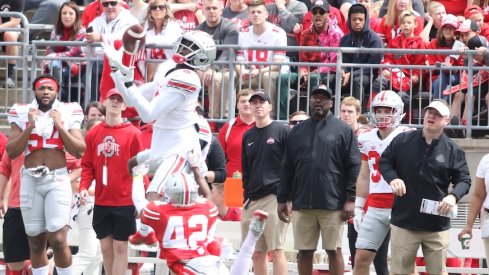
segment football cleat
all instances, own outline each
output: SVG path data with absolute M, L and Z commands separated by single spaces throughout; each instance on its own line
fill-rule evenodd
M 151 231 L 147 236 L 143 236 L 140 232 L 141 231 L 137 231 L 137 232 L 129 237 L 129 243 L 131 243 L 133 245 L 139 245 L 144 244 L 150 246 L 156 245 L 158 241 L 157 240 L 154 231 Z
M 265 224 L 268 217 L 268 213 L 264 211 L 260 210 L 256 210 L 253 214 L 249 228 L 252 234 L 253 234 L 258 237 L 262 234 L 265 228 Z

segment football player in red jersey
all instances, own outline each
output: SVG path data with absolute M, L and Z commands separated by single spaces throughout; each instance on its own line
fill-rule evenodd
M 56 265 L 57 273 L 61 275 L 71 274 L 71 253 L 67 243 L 67 234 L 71 208 L 72 190 L 66 166 L 65 150 L 77 158 L 81 157 L 85 150 L 85 143 L 80 129 L 83 118 L 83 111 L 78 103 L 62 103 L 57 100 L 59 85 L 56 79 L 49 75 L 41 75 L 33 81 L 33 89 L 36 97 L 31 104 L 15 104 L 9 112 L 8 119 L 11 126 L 11 133 L 6 148 L 8 156 L 13 160 L 25 152 L 24 166 L 21 172 L 20 206 L 26 231 L 29 241 L 33 275 L 48 275 L 48 259 L 46 253 L 46 241 L 48 240 L 53 248 Z
M 133 168 L 133 200 L 137 210 L 141 217 L 141 222 L 152 227 L 159 242 L 161 252 L 160 257 L 165 258 L 170 269 L 176 274 L 230 274 L 219 257 L 220 249 L 215 249 L 219 244 L 214 238 L 216 222 L 218 214 L 216 206 L 211 202 L 204 198 L 199 197 L 198 192 L 199 186 L 191 175 L 183 170 L 168 176 L 164 183 L 164 201 L 159 200 L 150 202 L 146 200 L 142 176 L 148 171 L 145 164 Z M 264 230 L 264 224 L 268 214 L 257 210 L 250 225 L 250 233 L 242 245 L 238 256 L 230 273 L 234 275 L 247 274 L 251 265 L 251 258 L 256 242 Z M 194 174 L 199 174 L 198 170 L 194 170 Z

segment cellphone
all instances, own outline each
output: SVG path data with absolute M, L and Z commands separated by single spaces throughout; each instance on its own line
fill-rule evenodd
M 94 27 L 90 26 L 86 29 L 86 33 L 90 33 L 93 32 L 93 28 Z

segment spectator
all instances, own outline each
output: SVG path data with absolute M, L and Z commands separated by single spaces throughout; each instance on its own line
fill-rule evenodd
M 210 118 L 219 118 L 226 117 L 228 107 L 229 89 L 229 67 L 225 65 L 219 65 L 215 64 L 203 71 L 197 71 L 207 90 L 210 103 L 209 109 L 210 113 Z M 194 29 L 209 33 L 207 34 L 211 35 L 216 45 L 234 45 L 238 44 L 239 32 L 238 27 L 226 18 L 222 18 L 222 6 L 220 0 L 203 0 L 203 13 L 205 17 L 205 21 Z M 229 61 L 231 49 L 217 51 L 216 61 Z M 235 94 L 233 86 L 231 94 L 233 100 Z M 229 110 L 234 110 L 234 104 Z
M 424 0 L 413 0 L 412 2 L 412 6 L 413 8 L 418 14 L 423 15 L 425 14 L 425 9 Z M 389 5 L 391 1 L 385 0 L 381 1 L 382 5 L 379 12 L 379 18 L 383 18 L 388 12 L 388 5 Z
M 488 22 L 489 20 L 489 3 L 488 3 L 485 1 L 480 1 L 468 0 L 467 3 L 466 7 L 469 7 L 475 4 L 480 3 L 478 4 L 483 11 L 484 19 L 485 22 Z
M 319 85 L 321 80 L 327 87 L 334 82 L 335 77 L 335 66 L 331 64 L 336 63 L 336 52 L 332 51 L 318 52 L 304 51 L 299 52 L 299 62 L 312 62 L 321 65 L 326 63 L 331 65 L 313 67 L 301 66 L 298 73 L 282 73 L 280 76 L 280 118 L 286 117 L 287 113 L 287 100 L 290 86 L 298 91 L 303 88 L 310 91 L 315 86 Z M 300 38 L 300 46 L 326 47 L 338 47 L 343 33 L 336 24 L 329 24 L 330 12 L 330 7 L 328 3 L 322 0 L 315 1 L 311 11 L 313 18 L 313 23 L 310 28 L 302 32 Z
M 15 12 L 24 13 L 24 1 L 18 1 L 0 0 L 0 12 Z M 16 60 L 8 60 L 7 65 L 7 73 L 5 81 L 4 87 L 9 88 L 14 88 L 16 85 L 15 72 Z M 9 28 L 20 28 L 21 18 L 19 17 L 12 17 L 8 18 L 4 17 L 0 17 L 0 29 Z M 6 31 L 0 30 L 0 42 L 17 42 L 20 32 L 10 31 Z M 8 56 L 19 56 L 18 46 L 10 46 L 2 45 L 2 51 Z
M 150 44 L 152 43 L 157 44 L 162 42 L 163 40 L 166 45 L 175 43 L 181 38 L 183 31 L 180 26 L 175 20 L 172 12 L 169 8 L 167 0 L 154 0 L 149 4 L 144 24 L 147 33 L 146 36 L 146 43 Z M 151 48 L 153 49 L 148 50 L 148 56 L 152 59 L 161 59 L 165 60 L 172 57 L 174 53 L 174 48 L 166 49 Z M 154 74 L 156 70 L 157 64 L 153 63 L 147 63 L 146 77 L 146 81 L 149 82 L 153 81 Z
M 369 0 L 357 0 L 356 3 L 358 4 L 362 4 L 367 10 L 367 14 L 368 12 L 369 16 L 368 20 L 365 21 L 369 23 L 369 25 L 371 30 L 375 30 L 380 22 L 382 18 L 379 18 L 378 11 L 374 6 L 374 5 L 373 1 Z M 350 10 L 349 13 L 350 15 Z
M 123 275 L 127 269 L 128 237 L 136 231 L 136 227 L 134 215 L 135 210 L 131 195 L 132 185 L 132 178 L 127 168 L 128 160 L 139 152 L 143 150 L 141 135 L 140 131 L 128 122 L 124 122 L 122 118 L 122 110 L 126 107 L 120 92 L 116 89 L 111 89 L 103 103 L 106 108 L 106 117 L 105 121 L 88 132 L 86 137 L 87 149 L 82 160 L 82 174 L 79 191 L 82 199 L 82 204 L 88 203 L 89 188 L 95 180 L 95 203 L 93 217 L 93 227 L 100 242 L 103 258 L 104 268 L 109 275 Z
M 226 165 L 227 177 L 232 177 L 234 172 L 242 172 L 242 138 L 246 131 L 255 126 L 255 119 L 251 111 L 249 100 L 253 92 L 251 89 L 243 89 L 237 93 L 237 104 L 238 116 L 234 119 L 232 119 L 223 126 L 219 132 L 218 138 L 222 146 L 226 156 Z
M 482 9 L 479 6 L 475 5 L 471 5 L 473 6 L 468 6 L 465 10 L 464 15 L 465 19 L 469 19 L 475 22 L 476 23 L 480 30 L 480 35 L 485 36 L 483 37 L 489 38 L 489 24 L 484 22 L 484 18 Z
M 23 153 L 12 161 L 5 152 L 0 162 L 0 198 L 1 216 L 4 220 L 2 234 L 4 254 L 4 258 L 9 270 L 14 274 L 27 274 L 30 266 L 28 261 L 30 258 L 28 237 L 25 230 L 20 207 L 20 174 L 24 161 L 25 157 Z M 8 202 L 3 200 L 8 189 Z M 7 186 L 10 182 L 9 188 Z
M 426 263 L 427 272 L 433 274 L 440 274 L 447 271 L 445 265 L 449 242 L 450 219 L 448 215 L 452 212 L 455 205 L 470 189 L 471 181 L 464 151 L 444 134 L 444 128 L 450 121 L 450 111 L 446 102 L 441 100 L 434 100 L 426 109 L 422 129 L 399 134 L 384 151 L 380 160 L 380 172 L 395 194 L 391 217 L 391 245 L 392 257 L 391 272 L 395 274 L 406 274 L 414 272 L 415 260 L 418 249 L 421 244 Z M 437 214 L 427 214 L 420 211 L 423 199 L 438 201 Z M 449 185 L 453 184 L 453 189 L 449 192 Z
M 343 17 L 346 18 L 348 17 L 348 12 L 352 5 L 353 0 L 328 0 L 329 4 L 334 7 L 340 10 Z
M 441 27 L 442 22 L 443 18 L 446 14 L 445 7 L 439 2 L 435 1 L 431 1 L 428 5 L 427 9 L 429 13 L 425 14 L 425 19 L 427 22 L 424 27 L 423 31 L 420 34 L 420 36 L 426 44 L 436 38 L 438 31 Z
M 97 101 L 91 101 L 85 109 L 84 116 L 84 124 L 88 122 L 89 120 L 96 119 L 105 120 L 105 108 L 102 103 L 101 103 Z M 84 127 L 85 129 L 88 127 Z
M 268 21 L 282 28 L 286 32 L 287 38 L 287 46 L 298 46 L 299 42 L 296 38 L 302 32 L 302 28 L 300 24 L 302 23 L 304 16 L 308 11 L 307 6 L 303 3 L 298 0 L 279 0 L 271 3 L 267 5 L 267 10 L 269 14 Z M 295 62 L 299 59 L 299 54 L 296 50 L 292 52 L 288 52 L 287 55 L 290 59 L 290 61 Z M 328 10 L 328 16 L 329 14 L 329 8 Z
M 209 152 L 207 155 L 206 162 L 208 169 L 206 173 L 205 179 L 209 184 L 212 189 L 212 183 L 223 183 L 226 179 L 226 161 L 224 152 L 221 145 L 216 137 L 212 136 L 212 141 L 210 145 Z
M 302 111 L 297 111 L 290 115 L 289 120 L 289 126 L 291 129 L 300 123 L 308 119 L 309 117 L 309 116 L 306 112 Z
M 487 182 L 487 175 L 489 171 L 489 155 L 485 155 L 480 161 L 477 169 L 475 186 L 470 199 L 470 204 L 469 213 L 467 219 L 467 223 L 458 236 L 459 241 L 465 234 L 469 234 L 471 239 L 473 226 L 478 215 L 481 226 L 481 230 L 486 256 L 486 261 L 489 257 L 489 239 L 487 235 L 489 228 L 489 198 L 487 195 L 489 192 L 489 182 Z
M 385 149 L 398 134 L 410 129 L 399 125 L 404 116 L 404 105 L 400 97 L 394 91 L 383 91 L 375 96 L 372 103 L 374 129 L 360 134 L 358 138 L 358 146 L 360 150 L 362 161 L 359 175 L 356 182 L 355 216 L 353 222 L 355 229 L 358 233 L 357 241 L 355 246 L 356 250 L 354 270 L 354 274 L 368 274 L 371 263 L 377 258 L 376 270 L 378 274 L 389 275 L 387 259 L 388 253 L 388 241 L 390 237 L 390 216 L 394 195 L 388 183 L 384 179 L 378 169 L 380 158 Z
M 89 24 L 96 18 L 100 16 L 104 11 L 103 6 L 101 2 L 101 0 L 94 0 L 94 1 L 88 4 L 83 11 L 82 16 L 82 24 L 84 28 L 88 28 Z M 128 9 L 129 9 L 128 5 L 123 1 L 121 1 L 120 4 L 123 8 Z
M 81 14 L 78 6 L 74 2 L 70 1 L 62 4 L 60 8 L 55 26 L 55 28 L 51 34 L 50 40 L 55 41 L 83 41 L 85 38 L 85 29 L 81 24 Z M 44 66 L 45 71 L 49 72 L 50 68 L 53 75 L 63 87 L 67 87 L 70 79 L 79 76 L 80 72 L 80 63 L 75 61 L 50 60 L 46 60 Z M 84 55 L 80 46 L 48 46 L 46 49 L 46 56 L 51 58 L 70 57 L 79 57 Z M 69 98 L 71 91 L 62 88 L 61 97 L 62 101 L 79 101 L 79 95 L 72 95 Z
M 413 11 L 412 0 L 395 0 L 391 1 L 384 1 L 384 3 L 389 2 L 388 11 L 386 15 L 382 18 L 381 22 L 377 25 L 377 29 L 375 30 L 383 40 L 385 44 L 389 44 L 393 39 L 399 36 L 403 33 L 401 26 L 402 24 L 399 19 L 402 12 L 405 11 Z M 414 31 L 414 36 L 419 36 L 423 29 L 424 21 L 420 14 L 415 12 L 415 21 L 416 23 Z
M 95 18 L 89 25 L 88 30 L 91 26 L 92 31 L 86 32 L 86 39 L 88 43 L 104 42 L 107 43 L 114 43 L 114 41 L 122 39 L 123 32 L 130 26 L 138 23 L 137 19 L 127 10 L 121 5 L 121 0 L 100 0 L 103 8 L 102 7 L 103 12 L 100 16 Z M 95 64 L 92 73 L 92 81 L 100 80 L 99 100 L 102 101 L 106 98 L 106 94 L 114 85 L 112 79 L 108 76 L 110 73 L 110 66 L 105 59 L 102 67 L 102 63 L 99 62 Z M 94 55 L 99 58 L 103 58 L 104 56 L 103 48 L 97 48 Z M 96 100 L 96 88 L 91 88 L 91 100 Z M 96 83 L 92 82 L 92 87 L 96 87 Z M 120 42 L 118 49 L 122 44 Z M 101 72 L 101 77 L 99 74 Z
M 11 126 L 9 141 L 6 148 L 9 158 L 15 159 L 25 152 L 24 167 L 21 172 L 20 206 L 26 232 L 29 237 L 29 243 L 33 274 L 48 275 L 48 261 L 46 253 L 47 240 L 53 249 L 56 262 L 56 270 L 59 275 L 68 275 L 72 273 L 71 253 L 67 243 L 67 234 L 71 208 L 72 192 L 66 164 L 64 149 L 75 157 L 80 158 L 85 150 L 85 144 L 80 129 L 83 117 L 81 107 L 76 103 L 61 103 L 56 98 L 59 91 L 59 83 L 51 75 L 41 75 L 33 81 L 34 101 L 30 104 L 15 104 L 10 110 L 8 119 Z
M 268 94 L 260 91 L 255 93 L 250 97 L 251 109 L 256 121 L 256 125 L 244 134 L 242 144 L 242 161 L 243 171 L 242 176 L 245 202 L 242 214 L 241 230 L 243 241 L 246 237 L 247 229 L 254 212 L 259 209 L 269 213 L 263 236 L 258 240 L 253 258 L 253 264 L 254 272 L 258 274 L 268 274 L 268 261 L 267 252 L 271 250 L 274 274 L 287 274 L 287 265 L 283 249 L 287 230 L 287 223 L 280 220 L 277 215 L 277 191 L 280 181 L 280 174 L 289 128 L 282 124 L 271 119 L 270 114 L 272 109 L 271 100 Z M 257 10 L 250 6 L 250 14 Z M 265 11 L 264 5 L 261 11 Z
M 355 4 L 350 8 L 348 16 L 348 25 L 350 32 L 341 38 L 340 47 L 369 48 L 381 48 L 383 47 L 381 38 L 371 29 L 368 23 L 369 19 L 368 10 L 362 4 Z M 352 96 L 363 101 L 364 97 L 369 94 L 371 79 L 377 77 L 377 70 L 351 67 L 344 67 L 342 70 L 342 87 L 351 87 Z M 352 53 L 343 53 L 342 55 L 343 63 L 364 64 L 379 64 L 382 60 L 382 53 L 365 53 L 356 54 Z
M 349 96 L 342 99 L 340 107 L 339 119 L 350 125 L 354 132 L 357 137 L 361 133 L 365 131 L 371 129 L 367 126 L 366 126 L 359 122 L 360 117 L 362 113 L 361 114 L 361 109 L 362 109 L 360 100 L 354 97 Z
M 418 69 L 395 69 L 387 68 L 382 70 L 382 75 L 373 82 L 372 89 L 376 93 L 384 90 L 388 90 L 391 86 L 396 92 L 400 92 L 401 97 L 405 105 L 410 104 L 410 97 L 409 92 L 416 93 L 418 89 L 422 76 L 422 70 Z M 417 17 L 413 11 L 405 10 L 399 17 L 400 24 L 403 25 L 402 34 L 396 37 L 389 42 L 388 48 L 395 49 L 424 49 L 426 48 L 425 44 L 420 37 L 415 34 L 415 29 L 417 25 L 416 19 Z M 385 55 L 382 64 L 391 65 L 425 65 L 426 55 L 422 54 L 411 54 L 397 55 L 390 53 Z
M 58 11 L 65 0 L 26 0 L 18 2 L 25 2 L 25 11 L 35 10 L 33 17 L 29 21 L 30 24 L 49 24 L 54 25 L 56 18 L 53 14 L 53 11 Z M 37 40 L 41 38 L 40 35 L 42 35 L 42 31 L 37 30 L 31 30 L 29 38 L 31 40 Z
M 96 234 L 92 225 L 93 221 L 94 198 L 95 194 L 95 181 L 92 181 L 92 183 L 88 190 L 89 196 L 84 198 L 85 203 L 81 204 L 81 200 L 77 202 L 79 205 L 79 209 L 76 221 L 78 228 L 78 239 L 83 241 L 79 242 L 77 254 L 73 258 L 73 275 L 90 274 L 101 274 L 100 264 L 102 263 L 102 256 L 100 247 L 100 243 L 97 239 Z M 89 119 L 83 128 L 84 128 L 85 136 L 93 128 L 101 123 L 105 120 L 105 115 L 101 117 L 97 117 Z M 79 182 L 78 180 L 72 189 L 77 193 L 79 199 Z M 99 101 L 96 102 L 102 106 L 105 114 L 105 108 Z M 92 109 L 99 110 L 92 106 Z
M 248 7 L 245 0 L 229 0 L 229 5 L 225 7 L 222 13 L 222 17 L 229 19 L 235 24 L 237 25 L 239 30 L 240 30 L 249 26 L 248 11 Z
M 283 47 L 287 46 L 287 37 L 284 30 L 266 21 L 268 17 L 268 12 L 263 0 L 254 0 L 248 4 L 248 12 L 251 26 L 240 30 L 239 39 L 239 46 L 244 47 L 275 46 Z M 239 75 L 240 82 L 238 87 L 262 90 L 270 96 L 273 109 L 272 116 L 278 115 L 277 108 L 278 103 L 276 94 L 277 92 L 277 79 L 280 73 L 280 65 L 261 65 L 253 64 L 251 65 L 236 65 L 236 69 Z M 285 50 L 268 51 L 258 50 L 239 50 L 236 59 L 239 63 L 245 61 L 252 62 L 281 62 L 285 61 Z
M 195 3 L 193 0 L 178 0 L 174 3 L 170 4 L 170 8 L 174 15 L 176 21 L 180 26 L 185 33 L 191 30 L 195 29 L 195 27 L 204 22 L 205 18 L 203 14 L 201 9 L 203 5 Z
M 427 49 L 440 49 L 451 50 L 456 44 L 457 38 L 455 35 L 455 31 L 459 26 L 457 19 L 454 15 L 449 14 L 444 16 L 440 27 L 437 33 L 437 37 L 430 42 Z M 442 91 L 443 91 L 450 86 L 459 84 L 460 80 L 460 74 L 455 70 L 431 70 L 431 80 L 430 84 L 432 89 L 432 94 L 433 98 L 441 98 L 448 100 L 448 96 L 442 96 Z M 434 66 L 439 66 L 448 69 L 452 66 L 463 66 L 463 55 L 456 58 L 450 55 L 427 55 L 427 65 Z
M 330 89 L 323 85 L 314 88 L 311 94 L 310 106 L 311 118 L 301 123 L 292 129 L 286 144 L 282 170 L 277 198 L 278 204 L 277 213 L 282 222 L 292 222 L 294 234 L 294 249 L 299 250 L 297 266 L 300 274 L 312 274 L 314 252 L 318 246 L 319 235 L 322 235 L 322 247 L 328 255 L 329 269 L 330 274 L 343 274 L 345 269 L 341 249 L 336 249 L 342 238 L 343 222 L 347 220 L 353 216 L 355 193 L 355 182 L 360 166 L 360 156 L 355 136 L 351 127 L 337 119 L 330 110 L 332 103 L 332 93 Z
M 218 217 L 223 221 L 241 221 L 241 213 L 242 211 L 240 207 L 229 207 L 225 205 L 224 200 L 224 183 L 212 183 L 212 187 L 210 200 L 216 205 L 218 212 Z

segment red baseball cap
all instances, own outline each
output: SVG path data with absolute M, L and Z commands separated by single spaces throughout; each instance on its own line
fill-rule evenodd
M 464 12 L 464 17 L 467 19 L 469 19 L 472 15 L 477 14 L 483 14 L 483 11 L 480 6 L 476 5 L 470 5 L 469 7 L 468 5 Z
M 105 98 L 106 99 L 113 95 L 117 95 L 123 99 L 123 97 L 119 90 L 115 88 L 113 88 L 109 90 L 106 95 Z

